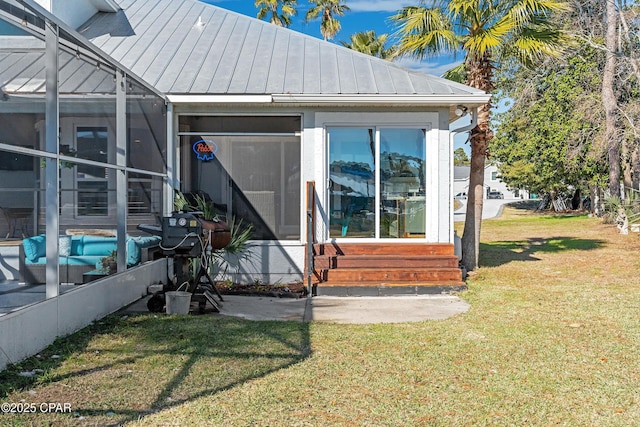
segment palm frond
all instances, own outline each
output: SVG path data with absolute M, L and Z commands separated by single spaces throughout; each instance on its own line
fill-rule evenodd
M 546 17 L 553 13 L 566 11 L 570 9 L 570 5 L 566 1 L 550 0 L 519 0 L 513 5 L 509 11 L 509 16 L 517 26 L 523 26 L 530 22 L 532 18 L 542 16 Z
M 174 193 L 174 203 L 173 203 L 175 212 L 176 211 L 182 211 L 189 207 L 189 202 L 181 191 L 175 188 Z
M 442 9 L 432 9 L 411 6 L 404 8 L 390 18 L 398 27 L 396 34 L 400 39 L 398 51 L 399 55 L 409 55 L 420 58 L 442 52 L 453 52 L 459 49 L 461 45 L 461 38 L 455 34 L 451 22 L 444 13 Z
M 461 63 L 455 67 L 446 71 L 442 77 L 448 80 L 463 84 L 467 81 L 467 71 L 465 63 Z

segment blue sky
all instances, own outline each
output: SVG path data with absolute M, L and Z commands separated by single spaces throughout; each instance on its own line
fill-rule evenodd
M 420 1 L 394 0 L 347 0 L 346 4 L 351 9 L 344 16 L 339 18 L 341 23 L 342 29 L 332 42 L 348 41 L 351 34 L 374 29 L 377 35 L 387 33 L 392 35 L 395 31 L 388 18 L 404 6 L 417 5 Z M 452 67 L 450 56 L 441 58 L 432 58 L 421 61 L 405 58 L 395 61 L 404 66 L 439 76 L 445 71 Z M 311 4 L 306 0 L 298 0 L 298 15 L 292 18 L 291 29 L 314 37 L 321 38 L 319 20 L 304 23 L 304 17 Z M 213 4 L 223 8 L 247 15 L 255 18 L 258 10 L 254 5 L 254 0 L 200 0 L 206 3 Z

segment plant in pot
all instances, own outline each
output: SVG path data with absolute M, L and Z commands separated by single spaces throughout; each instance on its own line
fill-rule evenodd
M 104 270 L 108 272 L 108 274 L 112 274 L 116 272 L 117 270 L 117 252 L 118 251 L 114 250 L 107 256 L 102 258 L 101 261 L 103 270 Z

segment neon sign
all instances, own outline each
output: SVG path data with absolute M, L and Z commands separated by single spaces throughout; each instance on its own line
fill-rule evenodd
M 196 155 L 199 160 L 205 161 L 214 160 L 215 154 L 218 150 L 218 146 L 213 141 L 209 140 L 199 140 L 193 144 L 192 148 Z

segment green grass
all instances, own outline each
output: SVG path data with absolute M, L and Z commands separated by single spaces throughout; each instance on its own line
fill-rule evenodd
M 471 304 L 470 312 L 442 321 L 372 325 L 303 324 L 292 322 L 255 322 L 204 315 L 185 317 L 147 315 L 124 318 L 113 316 L 66 339 L 0 376 L 5 402 L 71 402 L 72 414 L 0 415 L 1 425 L 105 425 L 344 426 L 519 426 L 523 425 L 610 426 L 640 425 L 640 240 L 637 235 L 620 236 L 614 227 L 584 216 L 546 216 L 509 208 L 501 218 L 483 222 L 481 266 L 468 281 L 469 290 L 460 295 Z M 36 379 L 18 377 L 16 372 L 37 367 L 45 372 Z

